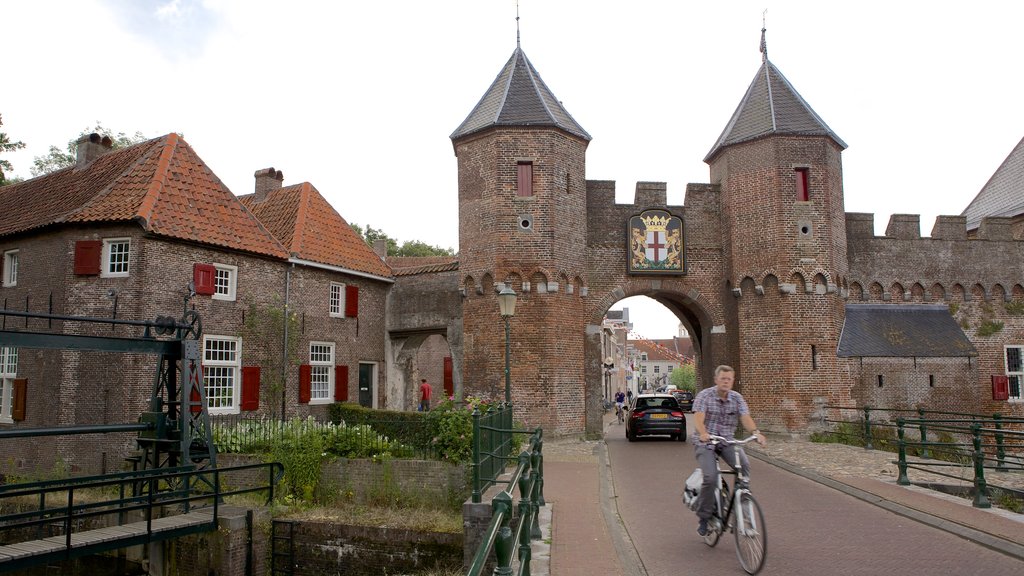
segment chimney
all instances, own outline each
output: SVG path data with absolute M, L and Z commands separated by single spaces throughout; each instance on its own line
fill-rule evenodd
M 106 136 L 101 136 L 95 132 L 88 135 L 84 135 L 77 140 L 76 145 L 77 154 L 76 165 L 80 167 L 88 164 L 100 156 L 112 150 L 113 143 L 110 137 Z
M 283 181 L 283 173 L 271 167 L 264 169 L 258 170 L 254 173 L 255 179 L 255 191 L 254 202 L 262 202 L 270 192 L 281 189 Z
M 387 248 L 388 250 L 387 239 L 379 238 L 374 240 L 372 247 L 373 251 L 383 260 L 386 260 L 387 256 Z

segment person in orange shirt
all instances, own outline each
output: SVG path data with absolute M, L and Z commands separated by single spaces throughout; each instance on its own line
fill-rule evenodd
M 430 411 L 430 400 L 432 388 L 425 378 L 421 380 L 420 392 L 421 398 L 419 405 L 419 411 Z

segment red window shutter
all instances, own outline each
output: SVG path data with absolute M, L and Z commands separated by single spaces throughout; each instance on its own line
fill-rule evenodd
M 75 275 L 99 275 L 101 270 L 102 241 L 98 240 L 82 240 L 75 242 L 74 271 Z
M 197 295 L 211 295 L 215 293 L 215 280 L 216 270 L 214 266 L 207 264 L 194 263 L 193 278 L 195 289 Z
M 256 366 L 242 367 L 242 376 L 241 411 L 256 411 L 259 407 L 260 381 L 260 367 Z
M 799 201 L 809 201 L 808 178 L 808 170 L 805 168 L 798 168 L 796 171 L 796 199 Z
M 13 380 L 13 388 L 12 419 L 15 421 L 23 421 L 25 418 L 27 389 L 27 379 L 22 378 Z
M 311 366 L 307 364 L 299 365 L 299 373 L 298 402 L 301 404 L 309 404 L 311 397 Z
M 1007 376 L 1003 375 L 992 375 L 991 378 L 993 400 L 1002 401 L 1008 400 L 1009 396 L 1009 381 Z
M 522 162 L 517 165 L 517 196 L 532 196 L 533 194 L 532 170 L 533 166 L 531 162 Z
M 346 285 L 345 288 L 345 317 L 354 317 L 358 316 L 358 286 Z
M 348 401 L 348 366 L 338 365 L 335 368 L 335 389 L 334 398 L 336 402 L 344 402 Z
M 454 397 L 453 378 L 453 366 L 452 357 L 448 356 L 443 359 L 443 388 L 447 397 Z

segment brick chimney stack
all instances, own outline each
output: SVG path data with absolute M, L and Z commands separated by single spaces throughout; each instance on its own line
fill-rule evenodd
M 258 170 L 254 173 L 255 179 L 255 192 L 254 201 L 261 202 L 265 199 L 268 193 L 282 188 L 283 180 L 283 174 L 280 170 L 276 170 L 272 167 L 264 169 Z
M 95 132 L 88 135 L 84 135 L 77 140 L 76 145 L 77 156 L 76 161 L 76 165 L 80 167 L 88 164 L 100 156 L 112 150 L 113 142 L 111 138 L 107 136 L 101 136 Z

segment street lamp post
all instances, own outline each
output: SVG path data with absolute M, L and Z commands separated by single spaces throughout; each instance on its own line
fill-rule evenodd
M 500 314 L 504 320 L 505 330 L 505 400 L 506 404 L 511 403 L 510 351 L 510 318 L 514 316 L 517 295 L 509 286 L 505 286 L 498 295 L 499 306 Z

